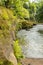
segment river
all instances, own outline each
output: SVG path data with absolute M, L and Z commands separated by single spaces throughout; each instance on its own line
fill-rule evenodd
M 24 37 L 25 44 L 21 44 L 21 46 L 23 53 L 25 56 L 25 57 L 30 58 L 43 58 L 43 33 L 41 33 L 40 33 L 41 30 L 43 32 L 43 25 L 41 24 L 37 25 L 33 26 L 34 27 L 28 30 L 29 31 L 25 30 L 21 30 L 17 33 L 17 37 L 20 39 L 23 39 Z M 38 32 L 38 31 L 39 31 L 39 32 Z

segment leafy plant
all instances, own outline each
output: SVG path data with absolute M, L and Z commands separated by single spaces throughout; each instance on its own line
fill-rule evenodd
M 19 44 L 19 41 L 17 40 L 13 42 L 15 43 L 13 45 L 14 51 L 14 53 L 16 57 L 18 60 L 22 58 L 23 58 L 23 56 L 21 48 Z

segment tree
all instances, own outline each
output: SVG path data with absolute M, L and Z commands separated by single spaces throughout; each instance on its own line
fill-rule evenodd
M 43 22 L 43 5 L 41 6 L 37 9 L 35 19 L 36 17 L 36 21 L 41 22 Z
M 30 20 L 34 20 L 35 22 L 35 18 L 36 8 L 36 3 L 34 2 L 30 3 L 32 2 L 27 3 L 29 4 L 29 8 L 28 9 L 30 16 Z
M 4 0 L 4 2 L 7 9 L 9 2 L 9 0 Z

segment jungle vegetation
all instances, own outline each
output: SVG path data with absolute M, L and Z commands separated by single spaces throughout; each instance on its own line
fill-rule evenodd
M 20 59 L 24 57 L 20 45 L 18 38 L 16 37 L 16 34 L 18 31 L 22 29 L 26 29 L 26 30 L 33 27 L 33 25 L 35 25 L 40 22 L 40 23 L 43 23 L 43 0 L 37 0 L 36 2 L 35 1 L 33 1 L 32 2 L 30 0 L 0 0 L 0 46 L 2 42 L 2 45 L 4 44 L 4 45 L 12 44 L 13 43 L 12 47 L 13 46 L 14 54 L 18 62 L 18 65 L 21 65 L 19 61 Z M 12 63 L 8 61 L 7 58 L 6 58 L 6 61 L 5 60 L 0 60 L 0 65 L 12 65 Z M 2 55 L 1 52 L 0 52 L 0 58 L 1 58 L 1 55 Z M 2 49 L 5 50 L 3 49 L 3 46 L 2 46 Z M 12 40 L 12 43 L 11 43 L 11 40 Z M 8 42 L 9 39 L 9 42 Z M 5 54 L 6 55 L 6 53 Z M 6 64 L 6 63 L 8 63 Z M 0 47 L 1 48 L 1 47 Z M 1 51 L 1 50 L 0 51 Z M 6 56 L 5 57 L 6 57 Z

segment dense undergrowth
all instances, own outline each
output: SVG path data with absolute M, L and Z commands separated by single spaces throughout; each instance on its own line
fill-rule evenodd
M 15 38 L 16 21 L 17 19 L 16 16 L 13 15 L 13 11 L 9 9 L 7 9 L 7 8 L 0 6 L 0 40 L 1 40 L 0 45 L 2 44 L 3 45 L 4 44 L 5 45 L 11 44 L 11 42 L 13 43 L 13 41 Z M 0 52 L 0 65 L 12 65 L 12 63 L 8 61 L 7 61 L 7 59 L 4 60 L 4 59 L 2 59 L 1 55 L 2 55 L 2 52 Z M 18 50 L 18 48 L 21 49 L 19 48 L 19 43 L 18 44 L 15 42 L 16 44 L 14 45 L 15 48 L 14 49 L 16 52 L 14 54 L 18 58 L 19 58 L 18 54 L 21 55 L 21 50 Z M 11 37 L 13 40 L 12 41 L 10 41 Z M 2 47 L 3 50 L 6 48 L 3 49 L 3 46 Z M 14 34 L 12 32 L 14 32 Z M 20 54 L 19 53 L 20 52 Z M 6 40 L 5 39 L 6 39 Z M 2 43 L 1 43 L 2 42 Z M 1 47 L 1 46 L 0 46 Z M 2 51 L 2 50 L 1 50 Z M 3 55 L 4 56 L 4 55 Z M 1 60 L 2 59 L 2 60 Z
M 22 51 L 20 45 L 19 45 L 19 41 L 18 40 L 16 40 L 16 34 L 20 29 L 28 29 L 28 28 L 31 28 L 34 24 L 37 24 L 33 22 L 29 22 L 29 21 L 23 19 L 18 18 L 17 16 L 14 16 L 14 14 L 13 14 L 13 10 L 6 8 L 6 7 L 2 7 L 2 6 L 0 6 L 0 40 L 1 40 L 2 44 L 11 44 L 11 41 L 10 41 L 11 38 L 13 39 L 12 41 L 14 41 L 14 43 L 13 43 L 13 50 L 14 50 L 14 54 L 16 57 L 18 61 L 19 59 L 23 58 L 23 54 L 22 54 Z M 9 61 L 7 61 L 7 59 L 5 61 L 0 61 L 0 65 L 6 65 L 7 62 L 7 65 L 12 65 L 12 63 L 10 63 Z M 18 64 L 20 65 L 19 61 Z M 7 39 L 6 41 L 5 39 Z M 16 41 L 14 41 L 15 39 Z M 8 41 L 9 41 L 9 42 Z M 6 43 L 7 42 L 7 43 Z
M 14 55 L 16 58 L 18 62 L 18 65 L 21 65 L 20 60 L 21 60 L 21 58 L 24 58 L 23 53 L 22 53 L 21 47 L 20 47 L 20 39 L 18 40 L 17 36 L 16 35 L 19 30 L 21 30 L 21 29 L 26 29 L 27 30 L 33 27 L 34 25 L 38 24 L 36 23 L 36 20 L 38 21 L 41 20 L 41 18 L 43 18 L 43 15 L 40 15 L 39 13 L 42 13 L 41 11 L 39 11 L 39 9 L 41 10 L 43 7 L 41 8 L 41 5 L 40 8 L 36 11 L 36 9 L 38 8 L 38 4 L 36 5 L 36 3 L 31 3 L 30 2 L 27 4 L 25 2 L 27 2 L 27 0 L 15 0 L 15 1 L 13 0 L 10 1 L 10 0 L 7 0 L 5 1 L 3 0 L 3 2 L 1 2 L 2 0 L 0 2 L 0 47 L 1 49 L 0 49 L 0 65 L 14 65 L 9 61 L 8 57 L 6 58 L 7 54 L 4 52 L 3 51 L 6 49 L 6 46 L 8 46 L 8 48 L 7 49 L 9 48 L 9 49 L 11 49 L 12 52 L 12 49 L 13 49 Z M 10 44 L 12 47 L 10 48 Z M 10 50 L 6 50 L 6 52 Z M 6 55 L 4 56 L 3 53 Z M 36 16 L 33 15 L 36 14 Z M 43 32 L 42 30 L 41 33 Z M 12 1 L 14 2 L 12 3 Z M 28 4 L 30 4 L 28 5 Z M 37 18 L 37 17 L 39 17 Z M 36 18 L 36 20 L 35 19 Z M 37 14 L 36 13 L 37 13 Z M 40 16 L 39 15 L 40 15 Z M 42 16 L 42 17 L 41 16 Z M 22 40 L 23 41 L 23 40 Z M 21 43 L 22 43 L 22 42 Z M 24 42 L 23 42 L 24 43 Z M 3 48 L 4 47 L 4 48 Z M 13 47 L 13 48 L 12 48 Z M 10 53 L 10 52 L 9 52 Z

